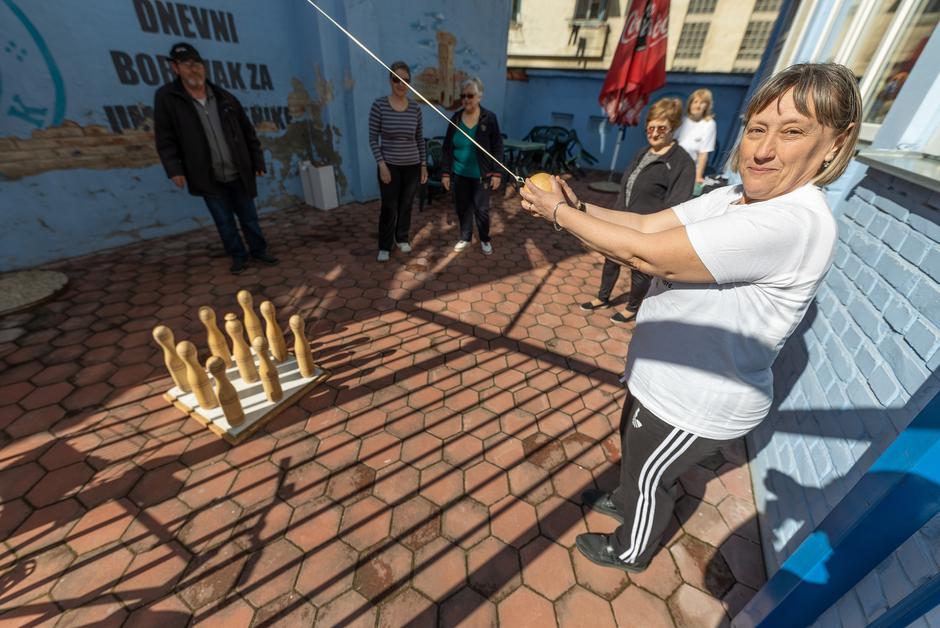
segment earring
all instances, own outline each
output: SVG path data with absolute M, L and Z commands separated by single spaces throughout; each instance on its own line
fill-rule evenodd
M 828 168 L 831 162 L 832 161 L 827 160 L 822 163 L 822 167 L 824 170 Z

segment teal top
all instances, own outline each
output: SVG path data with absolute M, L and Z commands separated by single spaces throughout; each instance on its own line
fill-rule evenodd
M 481 179 L 481 174 L 477 157 L 477 150 L 475 145 L 464 135 L 459 133 L 454 133 L 453 142 L 453 162 L 454 174 L 468 178 Z M 471 129 L 465 125 L 462 119 L 458 123 L 459 128 L 464 131 L 470 136 L 475 138 L 477 126 L 475 126 Z

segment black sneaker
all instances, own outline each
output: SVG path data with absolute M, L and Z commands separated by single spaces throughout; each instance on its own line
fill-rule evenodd
M 598 533 L 585 533 L 576 536 L 576 545 L 579 551 L 587 558 L 596 564 L 619 569 L 632 573 L 637 573 L 646 569 L 649 564 L 639 565 L 623 561 L 619 556 L 617 550 L 610 544 L 609 535 Z
M 230 268 L 230 273 L 234 275 L 238 275 L 242 273 L 247 267 L 247 260 L 239 258 L 234 259 Z
M 581 493 L 582 504 L 588 507 L 592 510 L 609 516 L 622 523 L 624 520 L 623 516 L 613 501 L 610 493 L 595 489 L 590 489 Z
M 275 266 L 279 264 L 279 259 L 269 254 L 265 253 L 265 254 L 258 256 L 254 256 L 254 259 L 259 261 L 266 265 L 271 266 Z

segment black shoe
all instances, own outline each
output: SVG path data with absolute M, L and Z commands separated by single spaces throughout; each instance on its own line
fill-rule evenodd
M 587 311 L 592 311 L 608 307 L 610 305 L 609 300 L 603 300 L 601 304 L 597 305 L 594 304 L 593 301 L 587 302 L 580 304 L 580 309 Z
M 613 501 L 610 493 L 595 489 L 590 489 L 581 493 L 582 504 L 588 507 L 592 510 L 609 516 L 623 523 L 624 519 L 622 514 Z
M 230 273 L 234 275 L 238 275 L 242 273 L 247 267 L 247 260 L 239 258 L 234 259 L 230 268 Z
M 638 565 L 621 560 L 616 549 L 609 543 L 609 535 L 598 533 L 585 533 L 576 536 L 576 546 L 583 555 L 591 561 L 598 565 L 620 569 L 627 572 L 634 573 L 640 572 L 646 569 L 648 565 Z
M 619 312 L 615 313 L 611 318 L 613 322 L 621 324 L 627 323 L 635 319 L 637 312 L 633 311 L 627 310 L 625 315 Z
M 279 259 L 266 253 L 259 256 L 253 256 L 253 259 L 257 260 L 269 266 L 275 266 L 279 263 Z

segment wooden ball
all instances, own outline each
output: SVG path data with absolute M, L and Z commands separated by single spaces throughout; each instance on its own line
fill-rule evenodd
M 531 176 L 530 179 L 533 184 L 539 188 L 547 192 L 552 192 L 552 176 L 549 174 L 542 171 Z

